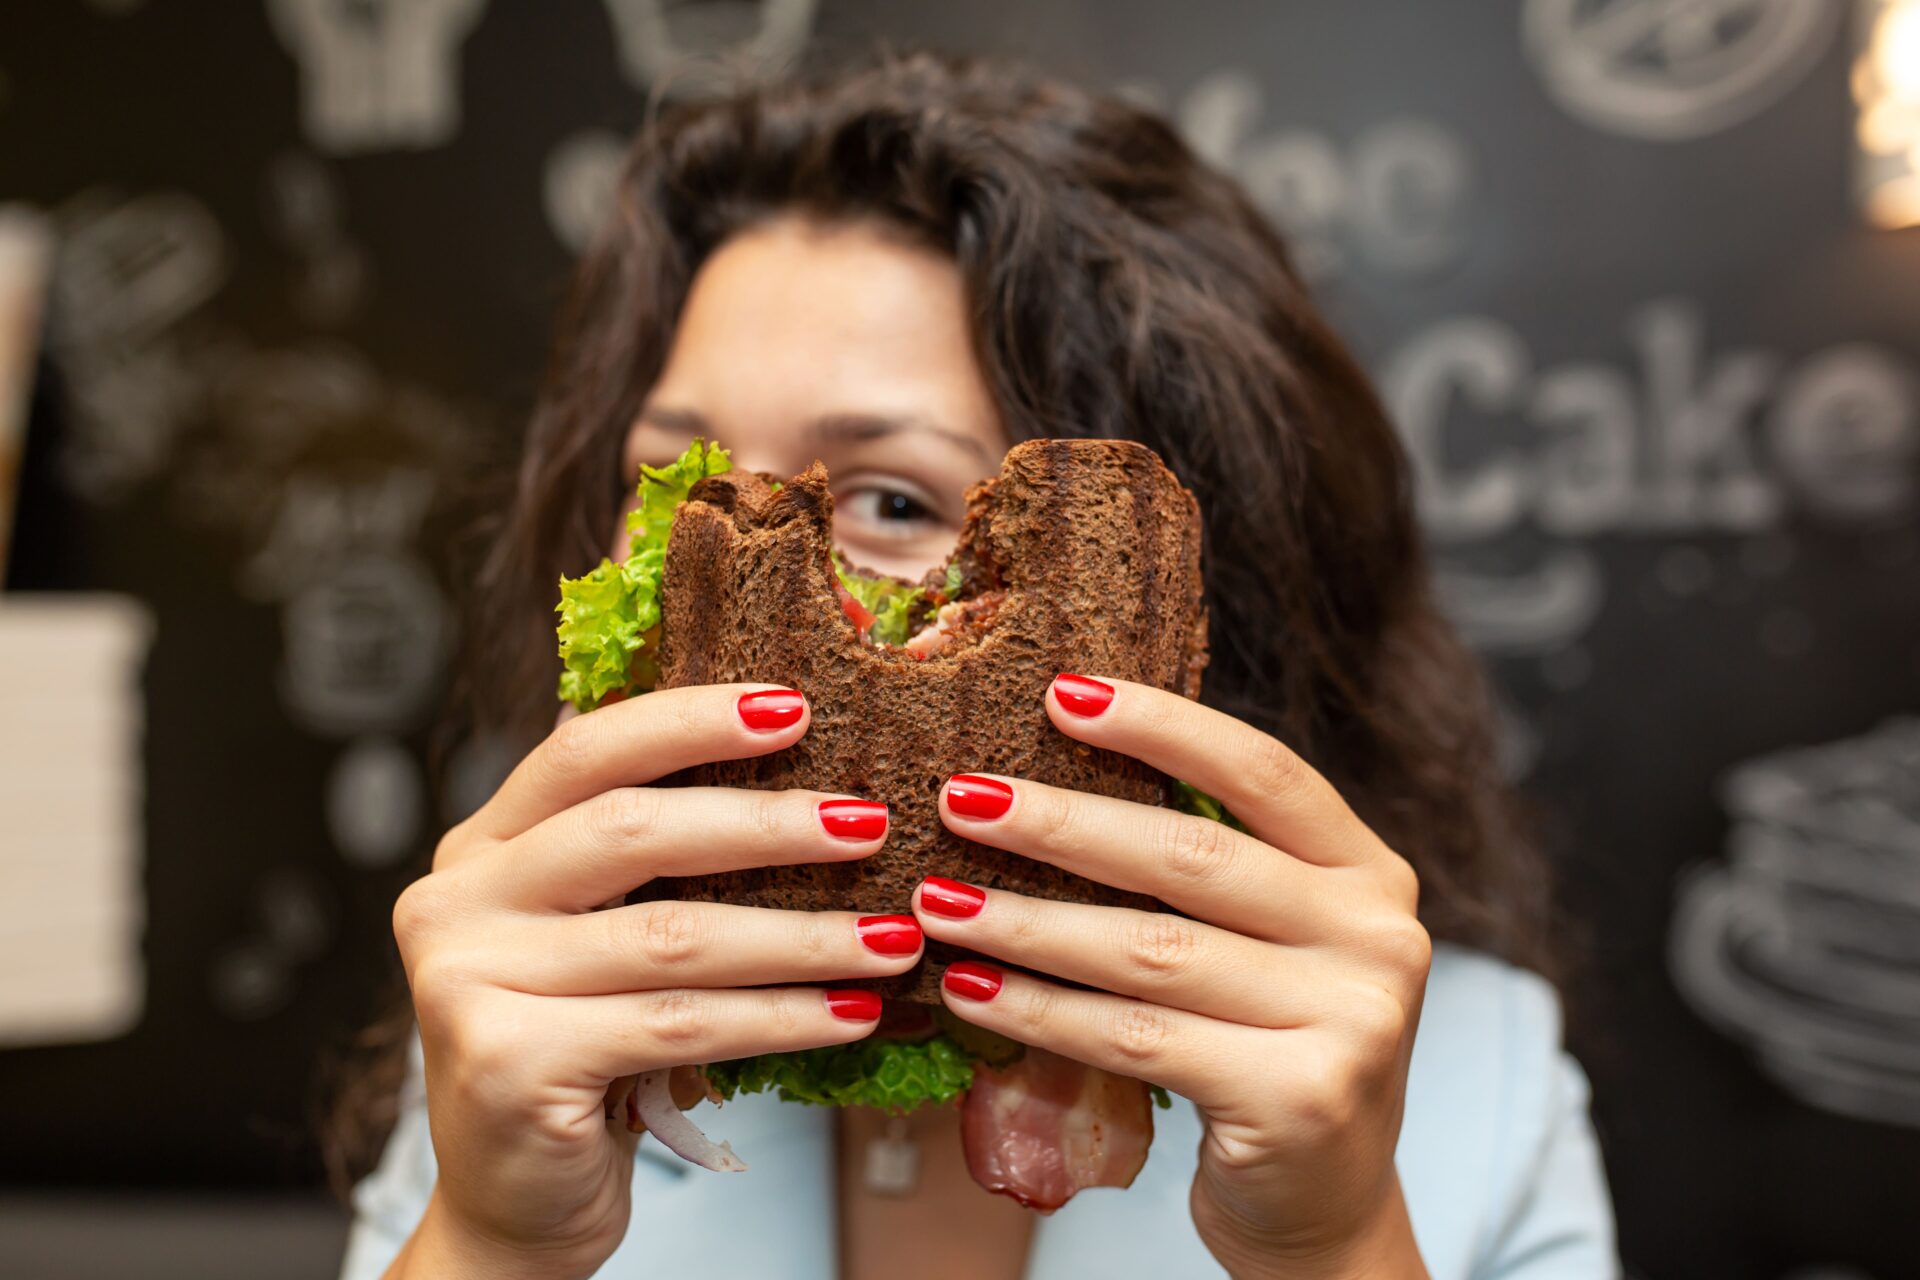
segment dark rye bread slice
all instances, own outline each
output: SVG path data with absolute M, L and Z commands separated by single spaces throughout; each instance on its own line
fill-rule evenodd
M 892 809 L 890 835 L 880 853 L 860 862 L 767 868 L 649 882 L 631 900 L 680 898 L 798 909 L 906 913 L 914 886 L 929 873 L 1051 899 L 1156 909 L 1160 903 L 953 836 L 939 821 L 938 794 L 947 775 L 965 770 L 998 773 L 1143 803 L 1169 803 L 1169 779 L 1135 760 L 1075 742 L 1047 720 L 1042 695 L 1057 672 L 1113 675 L 1197 697 L 1206 654 L 1198 505 L 1152 451 L 1133 442 L 1043 440 L 1019 444 L 1006 455 L 999 475 L 972 488 L 957 553 L 970 593 L 1004 587 L 1005 600 L 979 642 L 927 659 L 862 643 L 834 593 L 829 478 L 819 462 L 775 491 L 770 476 L 734 472 L 699 482 L 674 519 L 663 586 L 660 688 L 737 681 L 769 681 L 802 690 L 812 703 L 812 727 L 797 744 L 776 754 L 684 770 L 670 784 L 809 789 L 880 799 Z M 937 1005 L 938 973 L 966 952 L 936 943 L 916 969 L 876 985 L 883 995 Z

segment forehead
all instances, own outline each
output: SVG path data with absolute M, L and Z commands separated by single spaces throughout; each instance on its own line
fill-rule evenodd
M 713 253 L 694 278 L 661 379 L 662 389 L 692 392 L 709 397 L 776 384 L 788 395 L 843 393 L 856 384 L 874 392 L 911 382 L 924 394 L 969 398 L 981 390 L 971 348 L 964 289 L 956 266 L 945 256 L 863 224 L 821 224 L 787 217 L 738 234 Z

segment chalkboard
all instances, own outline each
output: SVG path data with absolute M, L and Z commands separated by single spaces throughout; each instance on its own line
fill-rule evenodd
M 611 166 L 656 86 L 698 87 L 685 58 L 726 53 L 764 64 L 887 43 L 1015 55 L 1159 105 L 1287 229 L 1316 291 L 1378 377 L 1414 456 L 1446 603 L 1496 674 L 1509 767 L 1541 804 L 1574 942 L 1573 1038 L 1590 1071 L 1628 1265 L 1641 1276 L 1900 1277 L 1920 1266 L 1920 528 L 1920 233 L 1870 226 L 1855 187 L 1857 14 L 1838 0 L 1538 0 L 890 5 L 871 0 L 687 2 L 40 0 L 0 7 L 0 197 L 45 209 L 63 240 L 9 589 L 122 591 L 147 603 L 157 624 L 146 674 L 146 1015 L 120 1040 L 0 1053 L 0 1178 L 12 1184 L 307 1185 L 318 1178 L 308 1127 L 315 1057 L 375 1008 L 391 970 L 388 907 L 409 866 L 503 766 L 498 748 L 470 743 L 432 786 L 424 757 L 455 636 L 460 523 L 511 456 L 570 259 L 602 210 Z

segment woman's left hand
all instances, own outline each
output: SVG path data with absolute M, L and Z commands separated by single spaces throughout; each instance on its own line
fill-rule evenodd
M 1100 990 L 1078 990 L 1010 971 L 987 1000 L 942 990 L 948 1009 L 972 1023 L 1094 1066 L 1164 1086 L 1198 1104 L 1206 1127 L 1189 1206 L 1204 1242 L 1235 1276 L 1423 1276 L 1394 1167 L 1407 1069 L 1430 962 L 1430 940 L 1416 916 L 1417 880 L 1410 866 L 1359 819 L 1324 778 L 1278 741 L 1229 716 L 1148 686 L 1062 675 L 1047 691 L 1047 710 L 1056 727 L 1073 738 L 1135 757 L 1218 798 L 1251 834 L 1202 817 L 1008 778 L 947 783 L 941 805 L 944 824 L 965 838 L 1050 863 L 1093 880 L 1154 896 L 1189 916 L 1055 902 L 990 890 L 975 913 L 960 919 L 930 911 L 923 885 L 913 905 L 927 935 Z

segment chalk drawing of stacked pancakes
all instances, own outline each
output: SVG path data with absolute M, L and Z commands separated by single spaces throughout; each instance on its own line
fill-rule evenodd
M 1725 861 L 1691 872 L 1679 885 L 1669 956 L 1677 988 L 1702 1017 L 1751 1047 L 1761 1068 L 1806 1103 L 1859 1118 L 1920 1128 L 1920 718 L 1904 716 L 1854 739 L 1769 755 L 1737 766 L 1724 777 L 1720 794 L 1732 820 Z

